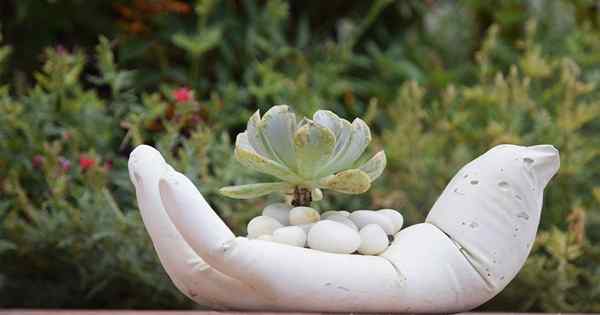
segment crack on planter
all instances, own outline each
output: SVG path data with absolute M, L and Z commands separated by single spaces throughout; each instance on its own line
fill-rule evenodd
M 432 222 L 426 222 L 436 228 L 440 231 L 456 246 L 460 253 L 465 259 L 467 262 L 474 270 L 485 284 L 489 291 L 493 291 L 496 287 L 490 278 L 491 275 L 487 272 L 480 271 L 478 267 L 474 264 L 472 260 L 479 260 L 475 255 L 468 250 L 461 244 L 447 233 Z

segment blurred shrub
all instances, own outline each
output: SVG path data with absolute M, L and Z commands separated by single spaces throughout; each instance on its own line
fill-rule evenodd
M 597 5 L 590 1 L 504 1 L 500 2 L 472 1 L 388 1 L 362 2 L 330 1 L 321 4 L 277 1 L 216 1 L 138 0 L 95 3 L 112 13 L 83 16 L 95 23 L 108 19 L 102 32 L 114 40 L 101 37 L 94 50 L 87 45 L 86 32 L 67 35 L 70 41 L 62 45 L 59 34 L 50 27 L 42 44 L 53 46 L 40 52 L 43 62 L 35 72 L 28 68 L 36 64 L 23 50 L 41 45 L 33 40 L 15 41 L 20 21 L 42 22 L 38 6 L 64 2 L 77 8 L 79 1 L 20 2 L 12 5 L 22 14 L 3 20 L 6 41 L 0 53 L 0 137 L 0 307 L 91 307 L 184 308 L 193 305 L 174 290 L 158 263 L 140 219 L 126 168 L 126 159 L 133 146 L 144 142 L 157 146 L 172 165 L 191 177 L 236 233 L 244 233 L 245 223 L 272 200 L 232 201 L 215 194 L 218 187 L 256 180 L 232 158 L 231 138 L 242 129 L 251 112 L 281 103 L 291 104 L 300 114 L 310 114 L 318 108 L 329 108 L 347 118 L 361 116 L 373 127 L 373 150 L 385 148 L 389 161 L 388 169 L 367 195 L 352 197 L 330 193 L 316 206 L 322 210 L 390 207 L 402 210 L 410 224 L 420 221 L 458 168 L 498 143 L 534 144 L 551 142 L 561 150 L 561 169 L 547 190 L 540 233 L 531 256 L 523 270 L 502 294 L 481 308 L 488 310 L 529 311 L 600 311 L 600 88 L 600 36 Z M 67 13 L 48 12 L 58 20 Z

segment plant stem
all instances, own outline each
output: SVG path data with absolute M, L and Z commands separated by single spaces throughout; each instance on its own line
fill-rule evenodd
M 291 203 L 293 207 L 304 206 L 309 206 L 312 201 L 311 191 L 309 189 L 301 187 L 296 186 L 294 189 L 293 195 L 293 199 Z

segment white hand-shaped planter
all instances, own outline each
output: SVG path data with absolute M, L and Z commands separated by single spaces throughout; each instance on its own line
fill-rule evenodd
M 163 266 L 179 290 L 198 303 L 223 308 L 312 311 L 379 312 L 449 312 L 467 310 L 479 306 L 497 294 L 513 279 L 524 263 L 534 241 L 542 207 L 543 189 L 559 168 L 559 152 L 550 145 L 529 146 L 503 145 L 497 146 L 462 168 L 450 182 L 433 207 L 424 223 L 411 226 L 396 234 L 393 244 L 379 256 L 335 254 L 259 240 L 236 237 L 211 208 L 189 179 L 172 169 L 155 149 L 142 144 L 132 152 L 129 162 L 130 177 L 136 188 L 137 198 L 144 222 Z

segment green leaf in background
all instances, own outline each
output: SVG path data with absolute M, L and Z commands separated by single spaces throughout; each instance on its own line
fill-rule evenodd
M 173 44 L 186 51 L 195 57 L 198 57 L 217 46 L 222 36 L 222 30 L 219 28 L 214 28 L 210 29 L 206 29 L 199 33 L 194 35 L 190 35 L 179 33 L 173 35 L 172 40 Z

